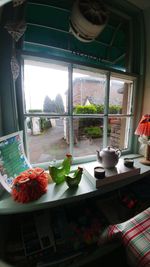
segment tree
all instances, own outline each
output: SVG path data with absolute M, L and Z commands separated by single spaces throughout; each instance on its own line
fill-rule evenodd
M 51 100 L 49 96 L 46 96 L 44 100 L 43 107 L 43 111 L 46 112 L 51 112 L 55 113 L 56 112 L 56 108 L 55 101 L 53 100 Z
M 43 107 L 43 111 L 46 112 L 50 112 L 51 100 L 47 95 L 44 100 Z
M 55 99 L 56 112 L 61 114 L 64 113 L 64 106 L 62 96 L 59 94 L 58 94 Z

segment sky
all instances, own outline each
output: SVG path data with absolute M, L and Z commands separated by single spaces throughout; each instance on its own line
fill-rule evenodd
M 24 87 L 25 91 L 26 107 L 27 110 L 32 108 L 33 109 L 42 109 L 45 96 L 49 96 L 52 100 L 54 100 L 57 94 L 61 94 L 64 102 L 65 100 L 65 92 L 67 91 L 68 85 L 68 73 L 67 71 L 50 69 L 51 68 L 44 68 L 39 66 L 25 65 L 24 72 Z
M 39 109 L 43 110 L 43 106 L 44 100 L 46 96 L 49 96 L 52 101 L 56 98 L 57 94 L 61 94 L 64 104 L 64 108 L 66 104 L 66 94 L 68 87 L 68 71 L 67 67 L 63 67 L 63 66 L 57 70 L 58 66 L 55 65 L 50 68 L 50 65 L 45 65 L 48 67 L 44 67 L 39 65 L 38 66 L 31 64 L 25 64 L 24 67 L 24 86 L 25 94 L 26 110 L 33 109 Z M 86 73 L 90 75 L 83 74 L 81 71 L 75 72 L 74 71 L 73 78 L 87 76 L 92 77 L 98 78 L 97 74 L 94 74 L 97 76 L 95 77 L 93 73 L 92 76 L 89 71 L 89 73 Z M 112 79 L 111 80 L 121 85 L 123 82 L 118 80 Z

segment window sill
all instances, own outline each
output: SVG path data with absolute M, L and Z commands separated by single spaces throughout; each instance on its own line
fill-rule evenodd
M 134 165 L 141 168 L 141 173 L 138 175 L 130 177 L 121 181 L 121 180 L 117 182 L 107 186 L 102 187 L 98 189 L 94 186 L 84 174 L 79 185 L 76 189 L 69 189 L 66 183 L 63 183 L 59 185 L 55 185 L 54 183 L 48 185 L 48 189 L 46 194 L 45 194 L 39 199 L 35 201 L 25 204 L 18 203 L 13 200 L 10 194 L 6 192 L 1 196 L 0 205 L 0 214 L 7 214 L 20 213 L 43 209 L 48 208 L 54 207 L 75 201 L 95 196 L 100 196 L 104 194 L 120 188 L 127 185 L 139 180 L 143 178 L 150 173 L 150 167 L 140 164 L 139 159 L 140 155 L 131 154 L 127 156 L 134 158 Z M 74 165 L 73 168 L 78 166 L 78 165 Z

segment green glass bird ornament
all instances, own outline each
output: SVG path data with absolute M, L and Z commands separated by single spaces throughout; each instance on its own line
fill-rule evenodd
M 63 161 L 59 167 L 53 166 L 49 166 L 49 173 L 53 181 L 57 184 L 59 184 L 65 181 L 65 175 L 68 175 L 70 171 L 71 163 L 72 159 L 72 155 L 68 154 L 66 154 L 66 156 Z
M 71 174 L 69 175 L 65 175 L 65 180 L 68 186 L 68 187 L 73 188 L 77 186 L 78 186 L 79 182 L 80 183 L 82 176 L 83 172 L 83 168 L 79 167 L 78 168 L 71 176 Z

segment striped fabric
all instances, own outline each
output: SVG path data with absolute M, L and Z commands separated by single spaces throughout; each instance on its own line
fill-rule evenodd
M 100 243 L 103 243 L 109 240 L 115 239 L 119 239 L 122 242 L 126 249 L 128 261 L 129 265 L 139 267 L 150 267 L 150 208 L 148 208 L 134 217 L 129 220 L 119 224 L 111 225 L 107 228 L 105 230 L 101 236 L 100 239 Z

